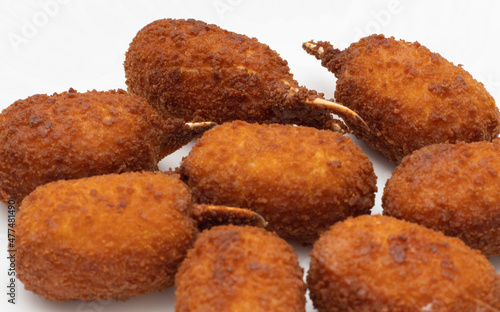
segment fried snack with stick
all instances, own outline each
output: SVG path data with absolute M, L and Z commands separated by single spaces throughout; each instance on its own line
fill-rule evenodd
M 244 311 L 305 312 L 305 299 L 306 285 L 302 279 L 303 271 L 294 252 L 293 248 L 275 234 L 259 228 L 235 226 L 230 225 L 215 227 L 200 234 L 197 240 L 180 267 L 176 277 L 176 297 L 175 312 L 223 312 Z
M 491 142 L 482 142 L 447 144 L 438 144 L 425 147 L 404 158 L 401 164 L 397 167 L 392 176 L 387 182 L 382 199 L 383 214 L 412 222 L 443 232 L 449 236 L 455 236 L 459 238 L 472 248 L 481 250 L 485 256 L 500 255 L 500 139 L 496 139 Z
M 50 95 L 35 95 L 23 100 L 19 100 L 0 113 L 0 191 L 0 200 L 5 202 L 10 199 L 19 202 L 39 185 L 62 179 L 72 179 L 103 174 L 145 170 L 152 171 L 158 169 L 157 164 L 162 158 L 183 146 L 213 125 L 209 123 L 187 124 L 181 120 L 163 120 L 144 99 L 121 90 L 102 92 L 95 91 L 79 93 L 71 89 L 67 92 Z
M 181 118 L 187 121 L 213 121 L 219 123 L 236 120 L 242 120 L 250 122 L 296 124 L 326 129 L 338 130 L 345 125 L 339 121 L 332 118 L 330 112 L 343 116 L 350 116 L 361 124 L 363 123 L 355 113 L 343 106 L 324 100 L 321 94 L 301 86 L 294 80 L 286 61 L 281 58 L 278 53 L 256 39 L 225 30 L 217 26 L 191 19 L 161 19 L 153 22 L 141 29 L 130 44 L 124 65 L 129 92 L 142 96 L 166 118 Z
M 399 220 L 391 217 L 376 215 L 368 215 L 348 219 L 333 226 L 314 245 L 307 280 L 311 298 L 315 307 L 319 312 L 334 311 L 485 311 L 496 312 L 500 310 L 500 277 L 493 266 L 479 251 L 471 249 L 460 240 L 426 228 L 420 225 Z
M 269 125 L 250 124 L 242 121 L 235 121 L 217 126 L 207 132 L 196 142 L 188 156 L 184 158 L 179 171 L 184 181 L 191 187 L 195 200 L 199 203 L 226 205 L 251 209 L 264 217 L 269 223 L 267 229 L 277 232 L 281 237 L 299 240 L 304 243 L 313 243 L 321 232 L 326 230 L 333 224 L 350 216 L 369 214 L 374 203 L 376 187 L 376 178 L 372 164 L 366 155 L 347 137 L 335 132 L 299 126 L 273 124 Z
M 121 174 L 112 174 L 72 180 L 56 181 L 39 187 L 22 201 L 16 222 L 16 271 L 25 288 L 47 299 L 56 301 L 81 300 L 87 301 L 116 299 L 126 300 L 133 296 L 162 290 L 173 285 L 175 273 L 195 239 L 198 231 L 196 222 L 191 215 L 206 219 L 213 218 L 212 226 L 217 224 L 219 212 L 224 216 L 235 210 L 234 223 L 263 226 L 265 222 L 252 211 L 225 207 L 203 207 L 199 213 L 197 205 L 192 205 L 190 190 L 175 175 L 147 172 L 131 172 Z
M 392 37 L 386 38 L 382 35 L 371 35 L 351 45 L 343 51 L 336 49 L 328 42 L 307 42 L 303 46 L 308 53 L 314 55 L 331 72 L 338 78 L 335 94 L 335 100 L 355 111 L 366 123 L 369 127 L 360 127 L 357 121 L 352 122 L 347 118 L 343 118 L 347 125 L 357 137 L 365 141 L 368 145 L 384 154 L 393 162 L 400 162 L 403 157 L 420 148 L 431 144 L 462 141 L 468 142 L 481 141 L 490 141 L 500 133 L 500 113 L 492 96 L 487 92 L 482 83 L 475 80 L 461 65 L 457 66 L 417 42 L 412 43 L 401 40 L 397 41 Z

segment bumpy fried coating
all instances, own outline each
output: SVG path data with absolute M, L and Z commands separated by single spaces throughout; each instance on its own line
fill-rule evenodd
M 392 37 L 387 39 L 382 35 L 373 35 L 362 39 L 341 52 L 326 42 L 307 43 L 303 46 L 310 54 L 314 54 L 338 79 L 335 95 L 337 101 L 357 112 L 368 125 L 370 130 L 344 119 L 346 123 L 356 136 L 373 148 L 382 152 L 393 162 L 400 162 L 403 157 L 420 148 L 430 144 L 461 141 L 469 142 L 486 140 L 490 141 L 500 133 L 500 113 L 493 98 L 485 89 L 482 83 L 477 82 L 468 72 L 448 61 L 437 53 L 433 53 L 417 42 L 411 43 L 401 40 L 397 41 Z
M 0 115 L 0 194 L 0 200 L 14 199 L 19 202 L 39 185 L 62 179 L 71 179 L 103 174 L 145 170 L 157 170 L 157 163 L 165 156 L 189 142 L 192 138 L 183 121 L 179 119 L 166 121 L 159 117 L 155 111 L 144 99 L 121 90 L 115 91 L 78 93 L 71 88 L 70 91 L 59 94 L 47 95 L 35 95 L 23 100 L 19 100 L 4 110 Z
M 371 163 L 365 154 L 348 138 L 339 133 L 306 127 L 274 124 L 270 125 L 249 124 L 241 121 L 219 125 L 206 132 L 196 143 L 187 157 L 183 160 L 180 170 L 182 177 L 192 189 L 193 196 L 197 202 L 249 208 L 263 216 L 268 223 L 267 230 L 276 231 L 281 237 L 297 239 L 305 243 L 311 243 L 332 224 L 349 216 L 368 214 L 374 203 L 376 187 L 376 177 Z
M 491 264 L 480 252 L 471 249 L 458 239 L 450 237 L 418 225 L 390 217 L 369 215 L 352 218 L 336 224 L 315 243 L 311 255 L 311 263 L 307 278 L 311 298 L 318 311 L 492 311 L 500 310 L 500 277 Z
M 285 62 L 277 52 L 253 38 L 227 31 L 215 25 L 210 25 L 198 20 L 162 19 L 151 23 L 140 30 L 129 46 L 124 65 L 129 91 L 147 99 L 149 103 L 160 111 L 163 116 L 182 118 L 186 121 L 198 120 L 207 120 L 219 123 L 235 120 L 244 120 L 250 122 L 299 124 L 321 128 L 338 129 L 337 123 L 326 109 L 305 104 L 305 101 L 310 101 L 323 96 L 298 85 Z
M 62 301 L 80 299 L 85 301 L 114 299 L 125 300 L 132 296 L 161 290 L 174 284 L 174 275 L 192 244 L 196 229 L 187 212 L 191 200 L 189 190 L 178 178 L 162 174 L 133 172 L 98 176 L 74 180 L 57 181 L 39 187 L 23 200 L 16 221 L 16 242 L 18 249 L 16 267 L 17 275 L 27 289 L 50 300 Z
M 495 139 L 493 143 L 485 142 L 446 144 L 438 144 L 425 147 L 404 158 L 401 164 L 397 167 L 392 176 L 387 182 L 382 200 L 385 215 L 391 216 L 420 224 L 430 228 L 444 232 L 446 235 L 458 237 L 471 247 L 480 250 L 487 256 L 500 255 L 500 139 Z
M 305 296 L 306 286 L 302 279 L 303 271 L 291 246 L 275 234 L 262 229 L 251 227 L 223 226 L 202 232 L 182 264 L 176 276 L 176 312 L 208 312 L 259 311 L 266 312 L 270 311 L 279 312 L 305 311 Z

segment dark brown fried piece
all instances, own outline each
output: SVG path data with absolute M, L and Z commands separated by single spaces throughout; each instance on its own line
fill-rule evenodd
M 372 165 L 367 156 L 348 138 L 338 133 L 300 126 L 296 127 L 289 125 L 259 125 L 236 121 L 217 126 L 208 131 L 196 142 L 189 155 L 183 161 L 180 168 L 181 175 L 191 188 L 196 201 L 202 203 L 225 205 L 252 209 L 264 217 L 269 223 L 267 229 L 275 231 L 282 237 L 296 239 L 306 243 L 311 243 L 334 223 L 347 217 L 370 213 L 375 198 L 376 180 Z
M 16 272 L 26 289 L 50 300 L 63 301 L 80 299 L 85 301 L 114 299 L 125 300 L 133 296 L 161 290 L 174 284 L 174 276 L 187 251 L 191 247 L 197 231 L 195 225 L 188 215 L 188 210 L 191 200 L 189 189 L 177 178 L 162 173 L 132 172 L 128 173 L 106 175 L 80 179 L 53 182 L 39 187 L 23 200 L 16 221 L 16 237 L 17 251 Z
M 397 167 L 392 176 L 387 182 L 382 200 L 385 215 L 391 216 L 420 224 L 433 229 L 441 231 L 450 236 L 455 236 L 461 239 L 472 248 L 479 249 L 487 256 L 500 255 L 500 139 L 495 139 L 493 143 L 485 142 L 446 144 L 438 144 L 425 147 L 404 158 L 401 164 Z
M 420 148 L 430 144 L 461 141 L 469 142 L 486 140 L 490 141 L 500 133 L 500 113 L 493 98 L 485 89 L 482 83 L 478 82 L 460 66 L 456 66 L 437 53 L 433 53 L 417 42 L 411 43 L 401 40 L 397 41 L 392 37 L 387 39 L 382 35 L 373 35 L 362 39 L 343 51 L 333 48 L 329 42 L 309 42 L 304 44 L 304 49 L 321 60 L 323 65 L 338 78 L 335 94 L 335 100 L 355 111 L 368 124 L 368 128 L 359 126 L 359 122 L 350 122 L 348 118 L 344 120 L 357 137 L 365 141 L 368 145 L 384 154 L 393 162 L 400 162 L 403 157 Z
M 315 243 L 311 255 L 311 263 L 307 278 L 310 295 L 315 307 L 319 312 L 332 311 L 487 311 L 495 312 L 500 310 L 500 277 L 491 264 L 480 252 L 469 248 L 460 240 L 412 223 L 385 216 L 374 216 L 370 215 L 351 218 L 336 224 Z
M 19 202 L 39 185 L 62 179 L 71 179 L 103 174 L 145 170 L 150 171 L 158 169 L 157 164 L 164 157 L 187 143 L 206 129 L 207 125 L 187 125 L 181 120 L 163 120 L 145 100 L 122 90 L 102 92 L 95 91 L 79 93 L 70 88 L 70 92 L 50 95 L 35 95 L 23 100 L 17 101 L 0 114 L 0 193 L 0 200 L 5 201 L 13 199 Z
M 305 298 L 306 286 L 302 279 L 303 271 L 291 246 L 274 234 L 258 228 L 230 226 L 221 226 L 201 233 L 176 276 L 176 297 L 175 312 L 204 312 L 263 311 L 284 312 L 305 311 Z
M 340 105 L 322 100 L 322 95 L 298 85 L 290 71 L 286 61 L 281 58 L 278 53 L 256 39 L 224 30 L 217 26 L 194 20 L 162 19 L 151 23 L 140 30 L 129 46 L 124 65 L 129 91 L 143 97 L 165 117 L 170 118 L 175 117 L 190 121 L 210 120 L 219 123 L 235 120 L 243 120 L 251 122 L 297 124 L 335 130 L 339 130 L 343 124 L 332 118 L 330 111 L 343 116 L 358 115 Z

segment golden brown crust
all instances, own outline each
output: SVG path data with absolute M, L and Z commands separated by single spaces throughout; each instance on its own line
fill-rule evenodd
M 206 312 L 259 311 L 266 312 L 270 311 L 283 312 L 305 311 L 305 296 L 306 286 L 302 279 L 303 273 L 292 247 L 273 233 L 254 227 L 221 226 L 202 232 L 179 269 L 176 278 L 176 297 L 175 312 Z
M 53 182 L 39 187 L 23 200 L 16 221 L 16 241 L 18 249 L 16 267 L 17 275 L 27 289 L 50 300 L 62 301 L 80 299 L 85 301 L 114 299 L 125 300 L 132 296 L 160 290 L 173 285 L 175 272 L 192 244 L 196 230 L 187 212 L 190 201 L 190 191 L 178 178 L 159 173 L 129 173 L 105 175 L 75 180 Z
M 19 100 L 4 110 L 0 116 L 0 200 L 14 199 L 19 202 L 37 186 L 56 180 L 78 178 L 102 174 L 146 170 L 157 170 L 157 164 L 163 156 L 186 143 L 184 138 L 174 137 L 166 141 L 172 131 L 181 130 L 185 123 L 181 120 L 163 121 L 145 100 L 121 90 L 102 92 L 94 91 L 81 93 L 71 90 L 60 94 L 46 95 L 35 95 L 23 100 Z
M 308 51 L 322 60 L 322 64 L 338 77 L 335 100 L 357 112 L 370 127 L 370 131 L 345 119 L 346 123 L 358 138 L 362 139 L 373 148 L 382 152 L 393 162 L 400 162 L 403 157 L 420 148 L 430 144 L 461 141 L 469 142 L 486 140 L 490 141 L 500 133 L 500 112 L 494 100 L 481 83 L 476 81 L 468 72 L 448 61 L 437 53 L 433 53 L 417 42 L 413 43 L 387 38 L 382 35 L 373 35 L 362 39 L 341 52 L 333 48 L 329 43 L 323 42 L 317 43 L 325 52 L 321 55 L 313 51 Z
M 449 237 L 421 226 L 386 216 L 370 216 L 351 218 L 336 224 L 315 243 L 311 256 L 310 269 L 307 278 L 310 295 L 315 307 L 321 312 L 328 311 L 498 311 L 500 307 L 500 277 L 491 264 L 480 252 L 471 249 L 458 239 Z
M 479 249 L 487 256 L 500 255 L 500 140 L 494 140 L 493 143 L 484 142 L 449 144 L 438 144 L 425 147 L 404 158 L 391 177 L 387 182 L 382 200 L 385 215 L 391 216 L 420 224 L 433 229 L 441 231 L 450 236 L 455 236 L 461 239 L 472 248 Z
M 124 65 L 129 91 L 143 97 L 165 117 L 175 117 L 190 121 L 213 121 L 219 123 L 235 120 L 245 120 L 249 122 L 276 123 L 292 123 L 331 129 L 336 123 L 326 109 L 303 104 L 306 98 L 314 99 L 323 95 L 299 86 L 290 73 L 287 62 L 282 59 L 277 52 L 253 38 L 227 31 L 217 26 L 195 20 L 163 19 L 151 23 L 140 30 L 129 46 Z
M 376 187 L 376 177 L 371 163 L 367 157 L 349 138 L 334 132 L 305 127 L 296 127 L 288 125 L 260 125 L 237 121 L 218 126 L 206 132 L 196 143 L 181 165 L 180 172 L 183 178 L 192 189 L 195 200 L 204 203 L 232 206 L 252 209 L 264 217 L 269 223 L 267 229 L 275 231 L 282 237 L 297 239 L 306 243 L 312 243 L 320 233 L 334 223 L 347 217 L 370 213 L 374 202 Z

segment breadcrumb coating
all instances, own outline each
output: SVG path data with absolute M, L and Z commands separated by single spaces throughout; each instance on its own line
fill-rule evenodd
M 461 239 L 472 248 L 481 250 L 485 256 L 500 255 L 500 138 L 491 142 L 483 142 L 448 144 L 438 144 L 425 147 L 404 158 L 401 164 L 397 167 L 392 176 L 387 182 L 382 200 L 384 210 L 384 214 L 419 224 Z
M 268 223 L 267 229 L 278 233 L 281 237 L 295 239 L 305 243 L 311 243 L 331 225 L 350 216 L 369 214 L 374 202 L 376 189 L 376 178 L 372 164 L 366 155 L 347 137 L 335 132 L 306 127 L 274 124 L 270 125 L 251 124 L 240 121 L 219 125 L 206 132 L 196 143 L 187 157 L 183 159 L 180 169 L 181 176 L 192 189 L 194 199 L 198 202 L 203 203 L 233 206 L 251 209 L 263 216 Z
M 303 271 L 294 252 L 293 248 L 275 234 L 262 229 L 253 227 L 221 226 L 202 232 L 180 268 L 176 276 L 176 297 L 175 312 L 223 312 L 244 311 L 305 312 L 305 299 L 306 285 L 302 279 Z
M 162 290 L 174 284 L 174 275 L 192 244 L 197 231 L 187 212 L 191 201 L 189 189 L 176 177 L 161 173 L 141 172 L 97 176 L 73 180 L 57 181 L 39 187 L 24 199 L 16 218 L 16 239 L 17 251 L 16 272 L 26 289 L 50 300 L 63 301 L 80 299 L 85 301 L 114 299 L 125 300 L 133 296 Z
M 310 295 L 315 307 L 319 312 L 334 311 L 498 311 L 500 307 L 500 277 L 491 264 L 479 251 L 470 248 L 457 238 L 449 237 L 419 225 L 399 220 L 388 216 L 368 215 L 350 219 L 336 224 L 315 243 L 311 255 L 311 262 L 307 278 Z
M 420 148 L 431 144 L 462 141 L 468 142 L 481 141 L 490 141 L 500 134 L 500 112 L 492 96 L 487 92 L 482 83 L 475 80 L 461 65 L 457 66 L 417 42 L 412 43 L 378 35 L 371 35 L 360 40 L 343 51 L 336 49 L 328 42 L 310 42 L 303 45 L 306 51 L 321 60 L 323 65 L 338 78 L 335 94 L 335 100 L 355 111 L 368 124 L 369 129 L 344 119 L 347 125 L 357 137 L 365 141 L 368 145 L 384 154 L 393 162 L 400 162 L 403 157 Z

